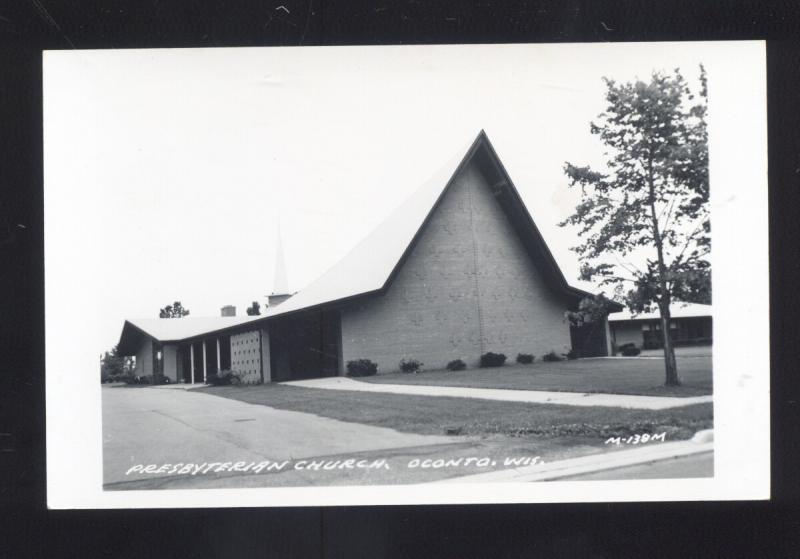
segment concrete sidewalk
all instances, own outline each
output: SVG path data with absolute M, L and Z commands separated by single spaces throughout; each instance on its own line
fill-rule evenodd
M 583 478 L 591 479 L 593 475 L 603 472 L 612 473 L 616 470 L 621 472 L 620 480 L 625 477 L 624 471 L 633 466 L 646 466 L 660 463 L 667 460 L 680 459 L 689 457 L 712 456 L 712 469 L 709 477 L 713 475 L 713 430 L 705 430 L 697 433 L 692 440 L 653 444 L 647 444 L 629 449 L 585 456 L 553 462 L 447 479 L 437 483 L 474 483 L 546 481 L 571 479 L 575 480 Z M 643 479 L 649 476 L 640 473 L 635 477 Z M 605 475 L 602 479 L 613 479 L 613 475 Z
M 683 398 L 610 394 L 500 389 L 456 387 L 446 386 L 383 384 L 361 382 L 350 378 L 342 377 L 325 378 L 286 382 L 281 384 L 318 389 L 371 392 L 412 395 L 469 398 L 542 404 L 555 404 L 575 406 L 594 406 L 657 410 L 668 409 L 702 403 L 712 402 L 712 395 Z
M 179 390 L 191 390 L 197 388 L 201 388 L 209 386 L 203 383 L 174 383 L 176 384 L 153 385 L 147 386 L 147 388 L 156 389 Z

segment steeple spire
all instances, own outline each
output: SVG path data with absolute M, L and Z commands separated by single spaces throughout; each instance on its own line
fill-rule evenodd
M 268 306 L 272 307 L 276 306 L 287 299 L 292 295 L 289 291 L 284 253 L 282 244 L 282 240 L 280 224 L 280 220 L 278 218 L 277 232 L 275 274 L 273 285 L 272 292 L 268 297 Z
M 280 221 L 278 221 L 277 230 L 277 240 L 276 253 L 275 274 L 272 292 L 273 295 L 283 295 L 289 293 L 288 283 L 284 253 L 282 243 L 282 239 Z

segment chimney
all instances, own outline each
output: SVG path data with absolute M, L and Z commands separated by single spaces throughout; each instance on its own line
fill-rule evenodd
M 226 305 L 221 308 L 221 316 L 224 317 L 235 317 L 236 315 L 236 307 L 232 305 Z

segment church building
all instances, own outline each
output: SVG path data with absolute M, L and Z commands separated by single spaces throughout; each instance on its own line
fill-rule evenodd
M 589 294 L 568 284 L 485 133 L 481 131 L 476 140 L 408 199 L 391 216 L 332 268 L 297 294 L 275 293 L 264 315 L 238 317 L 228 308 L 221 317 L 126 320 L 118 348 L 122 355 L 136 355 L 138 374 L 164 374 L 174 382 L 199 383 L 218 371 L 229 369 L 245 374 L 245 380 L 263 382 L 343 375 L 349 360 L 369 359 L 378 364 L 378 373 L 396 371 L 401 359 L 417 359 L 429 370 L 442 368 L 456 358 L 475 368 L 484 352 L 505 353 L 512 362 L 518 353 L 531 353 L 539 357 L 551 351 L 564 354 L 572 350 L 580 356 L 610 355 L 608 321 L 575 329 L 564 316 Z

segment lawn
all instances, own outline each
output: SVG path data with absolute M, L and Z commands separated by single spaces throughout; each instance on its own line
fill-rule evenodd
M 393 394 L 324 390 L 272 384 L 252 386 L 204 387 L 196 390 L 209 394 L 282 409 L 310 413 L 339 420 L 390 428 L 400 431 L 421 434 L 486 436 L 497 435 L 543 439 L 571 436 L 605 438 L 634 434 L 667 432 L 667 440 L 689 438 L 697 430 L 709 428 L 713 425 L 713 409 L 710 403 L 656 411 L 600 407 L 587 407 L 495 401 L 474 399 L 400 395 Z
M 463 371 L 430 371 L 417 374 L 410 373 L 388 373 L 358 379 L 367 382 L 397 384 L 415 384 L 529 390 L 587 392 L 683 397 L 712 394 L 712 369 L 711 356 L 698 356 L 677 357 L 678 372 L 682 385 L 678 387 L 664 387 L 664 361 L 658 358 L 584 359 L 555 362 L 536 362 L 530 365 L 509 364 L 498 368 L 472 369 Z

